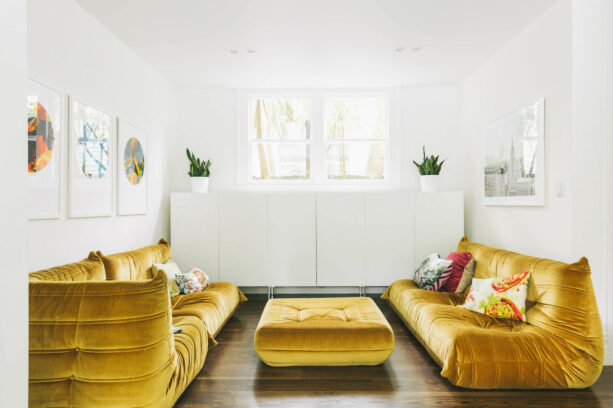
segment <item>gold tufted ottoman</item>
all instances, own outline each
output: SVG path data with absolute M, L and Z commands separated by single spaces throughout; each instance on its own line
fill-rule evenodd
M 382 364 L 392 353 L 394 346 L 394 337 L 392 329 L 381 312 L 372 299 L 365 298 L 317 298 L 271 299 L 266 305 L 256 330 L 254 342 L 255 350 L 263 361 L 270 366 L 330 366 L 375 365 Z

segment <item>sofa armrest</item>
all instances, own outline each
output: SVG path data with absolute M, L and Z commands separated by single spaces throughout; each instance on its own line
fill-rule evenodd
M 139 281 L 29 282 L 29 380 L 30 406 L 171 406 L 168 390 L 177 362 L 171 326 L 171 314 L 166 275 L 161 271 L 154 279 Z

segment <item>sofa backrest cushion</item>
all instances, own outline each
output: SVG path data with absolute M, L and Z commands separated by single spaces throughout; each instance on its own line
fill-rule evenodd
M 152 406 L 173 397 L 166 395 L 177 361 L 171 327 L 171 314 L 166 275 L 161 271 L 155 279 L 142 281 L 102 281 L 68 282 L 29 281 L 29 392 L 30 406 Z
M 90 252 L 88 258 L 78 262 L 50 268 L 29 274 L 29 279 L 36 281 L 84 281 L 105 280 L 106 277 L 104 265 L 101 258 L 95 252 Z
M 156 244 L 126 252 L 118 253 L 109 255 L 105 255 L 98 251 L 97 254 L 103 261 L 107 280 L 140 280 L 151 279 L 153 273 L 152 269 L 153 263 L 163 263 L 171 257 L 171 253 L 170 246 L 166 240 L 162 239 Z
M 458 251 L 471 252 L 476 263 L 475 278 L 487 278 L 512 275 L 526 271 L 530 271 L 530 279 L 528 289 L 526 318 L 527 322 L 561 338 L 585 352 L 596 361 L 602 361 L 604 357 L 603 332 L 591 278 L 590 268 L 586 257 L 572 264 L 528 256 L 471 242 L 464 236 L 458 245 Z

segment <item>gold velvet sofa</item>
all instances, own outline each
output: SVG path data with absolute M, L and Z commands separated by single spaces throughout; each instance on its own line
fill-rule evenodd
M 202 292 L 170 298 L 167 278 L 162 270 L 152 277 L 152 264 L 164 262 L 171 257 L 170 245 L 161 239 L 158 244 L 133 251 L 110 255 L 92 252 L 83 261 L 31 273 L 29 279 L 29 406 L 34 407 L 171 407 L 202 368 L 209 346 L 215 345 L 215 337 L 245 297 L 235 285 L 227 282 L 213 282 Z M 182 329 L 180 333 L 172 334 L 171 325 Z
M 490 317 L 470 311 L 458 306 L 464 302 L 467 293 L 461 294 L 425 291 L 417 288 L 411 280 L 397 280 L 382 295 L 396 312 L 442 370 L 441 374 L 455 385 L 468 388 L 494 389 L 501 388 L 531 389 L 538 388 L 583 388 L 591 386 L 599 377 L 602 370 L 604 356 L 603 333 L 587 260 L 583 258 L 574 264 L 570 264 L 527 256 L 471 242 L 464 236 L 458 246 L 458 252 L 470 252 L 476 262 L 475 279 L 509 275 L 527 271 L 531 272 L 527 303 L 527 323 Z

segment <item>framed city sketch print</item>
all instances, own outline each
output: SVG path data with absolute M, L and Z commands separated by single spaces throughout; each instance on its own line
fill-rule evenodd
M 29 219 L 37 219 L 58 218 L 60 213 L 60 190 L 61 168 L 60 154 L 62 142 L 62 131 L 63 99 L 61 93 L 33 80 L 28 80 L 27 105 L 27 165 L 28 173 L 27 186 L 28 192 L 27 211 Z
M 147 153 L 147 133 L 143 130 L 123 120 L 118 120 L 117 165 L 117 193 L 118 197 L 117 208 L 117 213 L 121 215 L 144 214 L 147 212 L 147 190 L 149 170 L 147 163 L 148 158 Z
M 70 177 L 69 190 L 69 217 L 111 216 L 113 209 L 113 149 L 114 123 L 111 116 L 75 99 L 71 98 L 69 115 L 70 131 L 69 143 L 70 147 L 69 173 Z
M 483 177 L 484 205 L 544 206 L 544 190 L 545 186 L 544 159 L 545 103 L 542 97 L 532 103 L 502 118 L 488 124 L 483 129 L 483 150 L 484 154 Z

